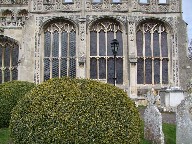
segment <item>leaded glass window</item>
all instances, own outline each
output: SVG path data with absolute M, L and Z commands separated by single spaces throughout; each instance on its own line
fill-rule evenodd
M 99 80 L 104 81 L 108 83 L 113 83 L 114 73 L 114 57 L 111 48 L 111 44 L 110 44 L 113 39 L 117 39 L 119 42 L 119 49 L 117 54 L 116 65 L 117 63 L 116 71 L 116 75 L 117 79 L 116 83 L 118 84 L 122 84 L 123 82 L 123 44 L 122 29 L 119 23 L 114 21 L 108 20 L 104 20 L 106 21 L 98 21 L 92 25 L 90 32 L 90 78 Z
M 7 81 L 17 80 L 18 78 L 18 64 L 19 48 L 17 43 L 13 39 L 6 37 L 1 37 L 0 40 L 0 83 L 9 82 Z
M 45 30 L 44 35 L 44 61 L 43 59 L 44 65 L 44 80 L 47 80 L 54 77 L 59 77 L 66 76 L 75 77 L 76 75 L 76 32 L 74 28 L 73 24 L 66 22 L 62 21 L 64 22 L 59 22 L 50 24 Z
M 136 36 L 137 50 L 137 83 L 140 84 L 168 84 L 168 77 L 169 77 L 168 73 L 169 57 L 168 48 L 167 35 L 168 35 L 167 31 L 165 27 L 162 23 L 154 22 L 150 22 L 148 23 L 143 23 L 138 27 Z

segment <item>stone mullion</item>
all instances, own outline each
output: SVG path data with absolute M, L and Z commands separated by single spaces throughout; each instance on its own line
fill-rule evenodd
M 53 34 L 54 32 L 51 28 L 51 39 L 50 52 L 50 80 L 52 77 L 52 64 L 53 58 L 52 54 L 53 46 Z
M 60 28 L 59 31 L 59 59 L 58 57 L 59 63 L 59 79 L 61 76 L 61 34 L 62 32 Z
M 5 59 L 4 60 L 5 56 L 4 58 L 5 54 L 4 55 L 6 46 L 4 45 L 2 48 L 2 83 L 4 83 L 4 79 L 5 71 L 4 63 Z
M 153 50 L 154 52 L 154 47 L 153 38 L 154 34 L 153 36 L 154 32 L 152 28 L 151 33 L 151 52 L 152 66 L 152 85 L 154 85 L 154 64 L 155 66 L 154 61 L 154 55 L 152 54 L 154 54 Z
M 146 68 L 145 63 L 145 58 L 146 60 L 145 53 L 145 34 L 146 32 L 144 30 L 144 24 L 143 27 L 143 58 L 144 64 L 143 71 L 144 71 L 143 75 L 144 73 L 143 78 L 144 86 L 146 84 L 146 80 L 145 71 L 145 66 Z
M 12 69 L 13 71 L 12 64 L 12 50 L 13 52 L 14 44 L 10 49 L 10 68 L 9 66 L 10 74 L 10 81 L 12 81 Z
M 67 46 L 67 76 L 69 76 L 70 68 L 70 52 L 69 54 L 70 50 L 70 29 L 68 24 L 67 35 L 68 35 L 67 40 L 68 45 Z
M 105 61 L 106 59 L 106 83 L 108 79 L 108 66 L 107 62 L 108 58 L 107 57 L 108 57 L 107 52 L 108 52 L 107 45 L 107 38 L 108 40 L 107 34 L 108 32 L 106 30 L 105 35 L 105 43 L 106 49 L 105 47 L 106 51 L 106 55 L 105 53 L 106 56 Z

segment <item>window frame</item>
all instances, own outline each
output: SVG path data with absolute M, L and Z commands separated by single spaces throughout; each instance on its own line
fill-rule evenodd
M 137 32 L 140 31 L 142 32 L 142 39 L 143 43 L 142 50 L 143 55 L 142 56 L 138 56 L 138 51 L 137 40 L 136 42 L 137 60 L 138 61 L 139 59 L 143 59 L 143 69 L 144 67 L 142 74 L 143 72 L 143 83 L 138 83 L 138 62 L 136 67 L 137 75 L 137 80 L 136 82 L 138 86 L 159 86 L 161 87 L 162 85 L 167 86 L 171 81 L 170 82 L 171 66 L 171 52 L 170 50 L 171 48 L 169 44 L 170 32 L 169 30 L 163 22 L 155 21 L 149 21 L 151 20 L 144 22 L 139 24 L 136 30 L 136 38 L 137 36 Z M 144 50 L 145 52 L 145 35 L 144 35 L 146 32 L 139 30 L 138 30 L 141 25 L 148 24 L 152 22 L 152 23 L 156 23 L 164 26 L 166 30 L 167 31 L 161 32 L 162 33 L 166 32 L 166 36 L 167 42 L 166 40 L 167 46 L 167 56 L 163 56 L 161 52 L 162 52 L 162 47 L 161 42 L 159 44 L 160 56 L 154 56 L 154 46 L 153 41 L 154 43 L 154 37 L 152 37 L 155 32 L 154 30 L 152 33 L 150 31 L 151 37 L 151 44 L 150 42 L 152 52 L 151 57 L 151 59 L 150 56 L 146 56 Z M 145 59 L 147 59 L 150 58 L 152 61 L 151 70 L 152 68 L 152 82 L 149 84 L 146 83 L 146 79 L 145 74 L 146 76 L 145 65 Z M 155 78 L 155 60 L 156 60 L 159 59 L 160 61 L 160 78 L 159 83 L 155 83 L 156 79 Z M 167 61 L 167 79 L 167 83 L 163 83 L 163 70 L 166 70 L 166 69 L 163 69 L 163 62 L 166 61 Z M 158 34 L 160 35 L 157 41 L 162 41 L 162 35 Z
M 122 39 L 122 52 L 123 50 L 122 56 L 118 56 L 117 54 L 117 59 L 120 58 L 122 59 L 122 83 L 116 83 L 117 86 L 121 86 L 127 84 L 128 84 L 128 72 L 125 68 L 128 60 L 126 59 L 127 55 L 126 56 L 127 50 L 126 48 L 125 48 L 127 44 L 126 37 L 127 39 L 127 34 L 126 34 L 124 26 L 119 22 L 115 20 L 107 19 L 101 19 L 99 20 L 98 20 L 92 23 L 88 28 L 88 33 L 87 37 L 88 36 L 87 40 L 88 44 L 87 42 L 89 48 L 88 49 L 87 59 L 86 68 L 87 66 L 86 71 L 86 76 L 87 78 L 91 78 L 90 65 L 91 58 L 95 57 L 95 58 L 99 59 L 99 57 L 101 58 L 103 57 L 107 57 L 107 59 L 114 58 L 114 56 L 110 56 L 106 55 L 107 56 L 91 56 L 90 46 L 91 40 L 91 35 L 90 37 L 91 32 L 94 32 L 91 30 L 93 26 L 95 26 L 96 23 L 97 25 L 97 22 L 105 22 L 105 20 L 107 21 L 107 20 L 119 23 L 122 28 L 122 33 L 121 31 Z M 107 74 L 107 70 L 106 72 L 106 78 L 104 79 L 99 79 L 99 71 L 97 70 L 98 71 L 97 76 L 97 78 L 93 80 L 96 80 L 106 83 L 108 82 Z M 99 64 L 98 63 L 98 67 L 97 69 L 99 68 Z M 99 44 L 97 40 L 97 45 Z M 97 51 L 98 55 L 100 53 Z M 120 59 L 119 63 L 121 61 Z M 98 50 L 98 48 L 96 49 Z M 107 69 L 107 67 L 105 68 Z M 107 63 L 106 64 L 107 66 Z
M 68 67 L 70 67 L 70 59 L 75 59 L 75 76 L 73 77 L 77 77 L 78 62 L 77 55 L 78 50 L 77 49 L 77 39 L 78 34 L 77 32 L 78 30 L 75 24 L 67 20 L 63 19 L 56 19 L 51 21 L 47 24 L 45 26 L 42 30 L 41 33 L 41 37 L 42 45 L 41 43 L 42 49 L 42 53 L 40 58 L 41 60 L 40 68 L 41 72 L 40 72 L 42 79 L 41 77 L 41 82 L 42 82 L 46 81 L 44 77 L 45 77 L 44 72 L 45 74 L 45 65 L 44 61 L 45 57 L 45 32 L 46 32 L 48 27 L 49 27 L 53 24 L 62 23 L 69 24 L 72 28 L 73 26 L 73 30 L 71 30 L 68 34 L 67 32 L 68 36 L 69 36 L 71 32 L 75 32 L 75 56 L 70 56 L 69 52 L 70 48 L 69 46 L 68 45 L 67 57 L 66 56 L 67 62 L 67 76 L 70 76 L 70 70 L 72 70 Z M 62 57 L 63 58 L 65 57 L 61 56 L 62 54 L 61 47 L 62 49 L 61 43 L 62 43 L 61 39 L 62 35 L 62 32 L 65 32 L 63 31 L 59 31 L 60 35 L 59 33 L 59 51 L 58 57 L 55 58 L 58 59 L 59 59 L 59 76 L 56 77 L 62 77 L 61 72 L 60 72 L 62 68 L 61 61 Z M 49 79 L 53 78 L 53 76 L 52 71 L 51 73 L 53 67 L 49 67 Z M 67 46 L 70 42 L 68 37 L 67 43 L 68 41 Z M 53 38 L 53 32 L 51 35 L 52 38 L 50 39 L 53 40 Z M 49 56 L 49 59 L 53 58 L 53 53 L 50 58 Z M 51 54 L 52 52 L 52 48 L 51 48 L 50 52 Z M 53 45 L 53 41 L 50 44 Z M 48 58 L 47 56 L 46 58 Z

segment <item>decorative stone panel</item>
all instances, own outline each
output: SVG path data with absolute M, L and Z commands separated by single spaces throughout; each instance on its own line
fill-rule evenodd
M 32 6 L 30 10 L 32 12 L 45 12 L 66 11 L 70 11 L 72 12 L 77 11 L 81 11 L 82 9 L 82 1 L 80 0 L 74 0 L 74 2 L 72 3 L 63 3 L 63 0 L 53 0 L 49 2 L 48 2 L 44 0 L 33 0 L 32 2 Z
M 103 0 L 103 2 L 99 3 L 92 3 L 92 0 L 86 0 L 86 5 L 85 7 L 86 11 L 119 11 L 117 12 L 124 11 L 128 11 L 130 8 L 130 2 L 129 2 L 126 0 L 122 0 L 122 2 L 120 3 L 111 3 L 111 1 L 109 0 Z

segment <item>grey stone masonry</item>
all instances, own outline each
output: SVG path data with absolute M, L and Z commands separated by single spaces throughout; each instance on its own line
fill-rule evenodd
M 189 96 L 185 98 L 177 108 L 176 119 L 177 126 L 176 131 L 176 138 L 177 144 L 191 144 L 192 142 L 192 95 L 189 95 Z
M 156 144 L 164 144 L 164 135 L 162 129 L 162 116 L 155 104 L 155 102 L 156 102 L 158 98 L 159 97 L 154 95 L 154 91 L 152 89 L 152 91 L 147 93 L 147 99 L 149 103 L 144 113 L 144 135 L 145 139 L 149 140 Z

